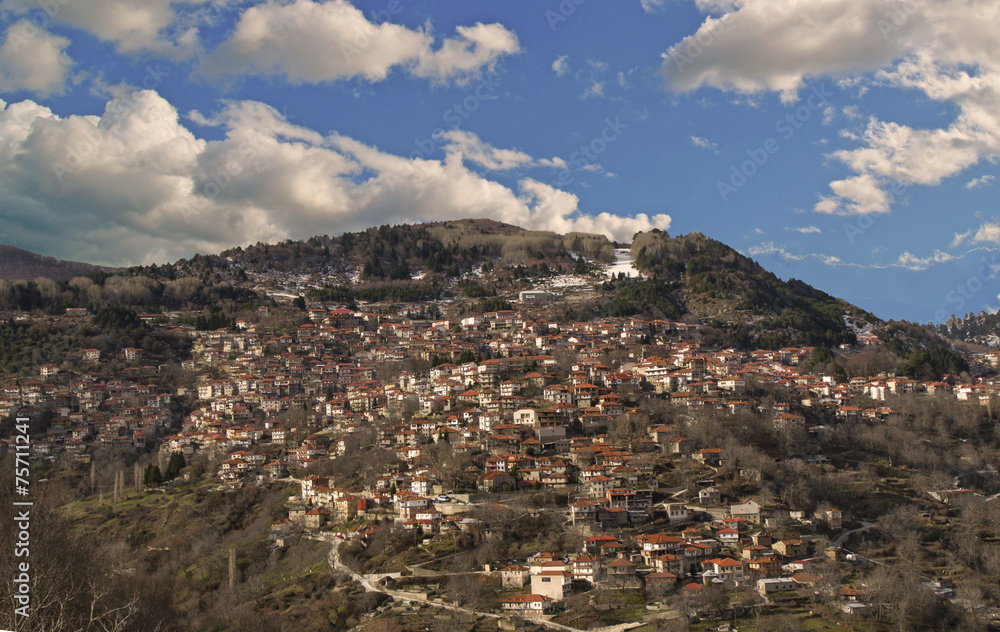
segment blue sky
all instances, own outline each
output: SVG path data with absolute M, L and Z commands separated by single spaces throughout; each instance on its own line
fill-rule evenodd
M 741 250 L 783 278 L 797 277 L 884 317 L 928 322 L 1000 306 L 1000 220 L 995 205 L 1000 144 L 1000 2 L 976 0 L 626 0 L 525 0 L 454 2 L 415 0 L 219 0 L 0 0 L 0 242 L 62 258 L 114 265 L 161 262 L 237 245 L 361 229 L 369 225 L 486 216 L 535 229 L 598 232 L 626 242 L 635 231 L 661 227 L 673 234 L 699 231 Z

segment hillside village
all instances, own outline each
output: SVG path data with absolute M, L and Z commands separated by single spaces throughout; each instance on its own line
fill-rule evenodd
M 530 512 L 549 514 L 576 538 L 574 548 L 529 551 L 529 547 L 503 547 L 504 558 L 479 558 L 475 570 L 498 578 L 502 594 L 492 609 L 537 620 L 566 612 L 566 600 L 601 587 L 637 594 L 693 616 L 737 590 L 756 592 L 765 604 L 777 593 L 816 595 L 846 617 L 872 616 L 877 606 L 837 565 L 870 567 L 876 563 L 844 547 L 852 532 L 868 530 L 878 518 L 859 507 L 834 506 L 821 493 L 805 499 L 765 491 L 763 453 L 712 438 L 704 420 L 726 418 L 776 442 L 788 458 L 836 485 L 855 485 L 861 472 L 871 472 L 839 438 L 848 428 L 899 424 L 905 413 L 892 407 L 903 398 L 943 398 L 991 410 L 1000 382 L 949 375 L 931 382 L 886 375 L 843 379 L 811 372 L 813 347 L 742 351 L 704 346 L 699 323 L 629 318 L 577 323 L 550 321 L 532 305 L 541 298 L 528 294 L 520 308 L 430 320 L 421 304 L 307 305 L 303 316 L 292 308 L 272 308 L 271 328 L 247 318 L 231 329 L 200 331 L 170 322 L 170 314 L 140 314 L 152 326 L 192 337 L 192 356 L 182 364 L 194 381 L 167 389 L 156 365 L 146 363 L 142 349 L 126 348 L 114 359 L 84 348 L 71 366 L 42 365 L 36 379 L 7 381 L 0 395 L 0 416 L 47 418 L 46 435 L 32 441 L 36 457 L 87 462 L 97 448 L 156 450 L 161 467 L 176 452 L 200 467 L 180 470 L 180 479 L 211 478 L 219 492 L 280 481 L 300 484 L 268 535 L 272 547 L 335 534 L 366 547 L 382 530 L 396 530 L 420 544 L 421 562 L 433 561 L 431 542 L 502 537 L 485 516 L 522 507 L 523 499 L 547 493 L 555 500 Z M 944 512 L 955 502 L 997 503 L 997 499 L 957 480 L 921 496 Z M 363 570 L 390 583 L 406 576 L 408 566 L 384 561 Z M 842 345 L 837 353 L 856 354 L 879 348 L 882 340 L 868 327 L 854 345 Z M 926 577 L 925 588 L 939 598 L 956 599 L 947 577 Z M 972 375 L 1000 364 L 1000 351 L 972 356 Z M 336 466 L 360 455 L 366 467 L 347 470 Z M 117 366 L 114 380 L 100 369 L 111 361 Z M 84 318 L 87 312 L 76 309 L 61 318 Z

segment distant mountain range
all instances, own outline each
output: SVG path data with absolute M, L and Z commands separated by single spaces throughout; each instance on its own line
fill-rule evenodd
M 32 280 L 36 278 L 47 278 L 58 281 L 66 280 L 73 277 L 101 271 L 112 271 L 116 269 L 77 262 L 59 260 L 52 257 L 42 255 L 11 246 L 0 244 L 0 279 L 13 280 Z

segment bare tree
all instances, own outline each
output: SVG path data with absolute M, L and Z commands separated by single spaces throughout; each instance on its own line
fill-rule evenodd
M 486 583 L 481 575 L 473 574 L 452 575 L 448 581 L 446 589 L 449 598 L 458 606 L 477 609 L 485 602 L 491 589 Z
M 863 585 L 867 592 L 868 602 L 880 619 L 893 621 L 900 632 L 916 629 L 925 621 L 934 620 L 936 605 L 933 595 L 918 584 L 918 579 L 909 572 L 901 572 L 897 567 L 879 566 L 864 578 Z

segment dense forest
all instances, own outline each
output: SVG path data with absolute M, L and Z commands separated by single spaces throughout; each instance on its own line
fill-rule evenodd
M 663 307 L 667 296 L 677 312 L 694 314 L 724 333 L 719 343 L 745 348 L 776 348 L 795 344 L 832 346 L 856 342 L 854 334 L 844 323 L 844 313 L 878 323 L 876 317 L 795 279 L 783 281 L 754 261 L 722 243 L 698 233 L 673 238 L 658 229 L 636 235 L 631 247 L 636 267 L 660 285 L 654 294 L 661 297 L 658 303 Z M 643 296 L 648 303 L 650 291 Z
M 357 282 L 405 281 L 422 274 L 456 278 L 488 262 L 506 265 L 518 265 L 545 262 L 553 265 L 571 267 L 577 262 L 569 252 L 581 252 L 592 258 L 609 261 L 613 258 L 613 245 L 604 236 L 573 233 L 563 235 L 542 231 L 531 231 L 489 220 L 462 220 L 441 223 L 374 227 L 360 232 L 350 232 L 337 236 L 315 236 L 303 241 L 288 240 L 275 244 L 260 243 L 245 248 L 237 247 L 215 255 L 199 255 L 167 265 L 130 268 L 129 273 L 155 278 L 172 279 L 190 276 L 216 281 L 242 281 L 249 274 L 278 270 L 290 274 L 350 274 L 357 269 Z

